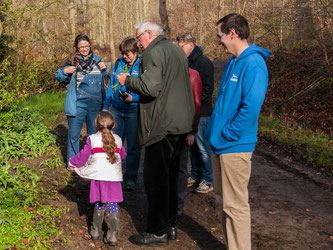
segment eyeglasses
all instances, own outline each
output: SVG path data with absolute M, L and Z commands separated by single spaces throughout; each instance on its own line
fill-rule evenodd
M 226 33 L 221 33 L 223 34 L 217 35 L 220 40 L 225 34 Z
M 88 45 L 84 46 L 78 47 L 78 50 L 90 49 L 90 45 Z
M 143 31 L 143 32 L 139 34 L 136 38 L 137 43 L 138 42 L 141 42 L 140 37 L 147 31 Z

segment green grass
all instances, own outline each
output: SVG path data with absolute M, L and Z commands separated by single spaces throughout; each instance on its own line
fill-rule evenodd
M 55 121 L 63 108 L 65 93 L 50 92 L 36 95 L 19 101 L 3 108 L 0 113 L 0 225 L 0 250 L 9 248 L 22 249 L 51 249 L 53 243 L 59 236 L 62 232 L 56 227 L 55 223 L 64 211 L 64 209 L 57 209 L 51 205 L 45 204 L 45 199 L 53 195 L 50 191 L 45 189 L 41 181 L 44 177 L 45 170 L 55 168 L 64 167 L 58 153 L 59 149 L 55 144 L 55 139 L 50 130 L 44 123 L 50 124 Z M 25 159 L 29 159 L 29 162 L 34 162 L 40 165 L 34 166 L 28 165 Z M 43 155 L 49 156 L 42 161 L 37 158 Z
M 19 105 L 26 108 L 29 108 L 38 112 L 45 117 L 45 121 L 46 125 L 48 125 L 56 120 L 60 112 L 64 110 L 64 102 L 66 93 L 64 92 L 47 92 L 40 94 L 36 94 L 28 98 L 27 98 L 20 100 Z
M 309 163 L 313 164 L 321 168 L 325 168 L 332 177 L 333 175 L 333 144 L 331 139 L 327 135 L 318 133 L 298 127 L 293 127 L 286 123 L 280 121 L 265 117 L 261 115 L 259 121 L 259 133 L 267 138 L 271 141 L 276 142 L 280 145 L 284 146 L 292 150 L 305 159 Z

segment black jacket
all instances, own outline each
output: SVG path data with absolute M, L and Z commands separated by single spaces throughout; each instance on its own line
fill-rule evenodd
M 195 46 L 193 50 L 189 56 L 188 55 L 189 66 L 193 69 L 198 71 L 202 82 L 201 107 L 201 117 L 207 117 L 211 115 L 212 111 L 212 96 L 214 89 L 214 70 L 213 63 L 208 58 L 204 56 L 200 47 Z

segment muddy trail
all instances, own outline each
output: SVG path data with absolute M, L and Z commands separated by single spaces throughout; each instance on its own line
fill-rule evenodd
M 333 180 L 325 175 L 298 162 L 263 140 L 260 140 L 252 159 L 252 173 L 249 188 L 252 219 L 252 243 L 253 249 L 333 249 L 333 193 L 331 187 Z M 92 222 L 93 205 L 89 203 L 89 182 L 79 178 L 73 174 L 67 183 L 63 180 L 67 170 L 52 169 L 48 173 L 52 179 L 58 181 L 60 185 L 52 187 L 50 183 L 44 183 L 48 187 L 57 189 L 57 194 L 47 202 L 61 208 L 67 208 L 67 213 L 56 221 L 57 225 L 63 232 L 59 239 L 54 242 L 54 249 L 144 249 L 148 247 L 139 247 L 129 242 L 128 238 L 133 234 L 144 231 L 146 219 L 147 203 L 143 185 L 141 165 L 139 172 L 138 183 L 134 192 L 124 192 L 124 202 L 120 203 L 120 228 L 118 236 L 118 244 L 114 247 L 107 246 L 101 240 L 91 241 L 88 230 Z M 170 242 L 164 249 L 225 249 L 223 236 L 218 209 L 215 203 L 213 191 L 207 194 L 196 194 L 193 189 L 189 188 L 183 216 L 178 221 L 178 239 Z M 64 158 L 66 153 L 67 123 L 63 114 L 52 128 Z M 102 228 L 106 231 L 105 223 Z M 85 139 L 83 133 L 82 144 Z

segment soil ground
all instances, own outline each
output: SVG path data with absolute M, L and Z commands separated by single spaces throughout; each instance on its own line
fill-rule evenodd
M 252 243 L 253 249 L 333 249 L 333 197 L 332 188 L 333 180 L 322 173 L 294 160 L 277 148 L 262 139 L 260 139 L 252 159 L 252 174 L 249 186 L 250 201 L 252 218 Z M 54 244 L 54 249 L 146 249 L 132 244 L 128 240 L 129 236 L 138 232 L 143 232 L 145 228 L 147 205 L 142 178 L 142 165 L 139 171 L 138 183 L 134 192 L 124 193 L 124 202 L 120 203 L 120 227 L 117 246 L 111 247 L 104 244 L 102 240 L 92 241 L 89 236 L 88 231 L 92 221 L 93 204 L 89 204 L 89 182 L 79 178 L 73 174 L 69 181 L 65 186 L 64 177 L 65 170 L 54 169 L 48 172 L 52 179 L 58 181 L 59 185 L 54 187 L 58 192 L 51 200 L 46 201 L 58 207 L 68 207 L 68 212 L 57 221 L 57 226 L 64 232 Z M 225 249 L 218 208 L 215 204 L 214 193 L 202 194 L 195 193 L 193 189 L 189 188 L 184 210 L 184 215 L 178 220 L 178 239 L 170 242 L 164 249 Z M 64 158 L 66 153 L 67 123 L 63 114 L 54 126 L 53 132 L 56 136 L 58 145 L 61 149 Z M 51 186 L 50 182 L 44 184 Z

